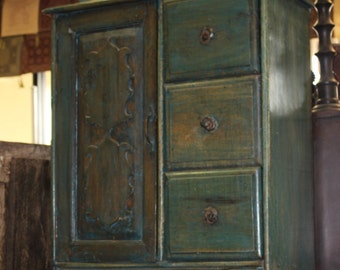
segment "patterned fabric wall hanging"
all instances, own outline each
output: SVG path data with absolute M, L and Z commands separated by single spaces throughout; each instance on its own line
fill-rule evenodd
M 14 76 L 26 73 L 35 73 L 50 70 L 51 62 L 51 18 L 47 15 L 43 14 L 42 10 L 47 8 L 79 2 L 79 0 L 34 0 L 39 2 L 38 3 L 29 5 L 16 5 L 14 9 L 26 8 L 24 12 L 29 12 L 28 7 L 35 8 L 39 8 L 38 13 L 35 9 L 31 14 L 38 14 L 37 23 L 38 25 L 36 33 L 32 33 L 34 27 L 29 29 L 27 26 L 25 33 L 25 27 L 17 26 L 13 25 L 13 29 L 16 29 L 17 32 L 11 29 L 3 29 L 3 27 L 11 27 L 11 23 L 24 23 L 20 19 L 9 22 L 5 22 L 4 19 L 10 19 L 11 16 L 3 15 L 3 8 L 7 1 L 11 2 L 12 0 L 3 0 L 0 4 L 1 5 L 0 22 L 1 35 L 0 42 L 0 77 Z M 24 0 L 28 2 L 33 0 Z M 23 1 L 21 0 L 13 0 L 16 1 Z M 1 33 L 4 32 L 5 36 Z

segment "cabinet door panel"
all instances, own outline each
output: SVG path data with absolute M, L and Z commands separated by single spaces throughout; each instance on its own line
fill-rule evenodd
M 70 16 L 69 20 L 63 19 L 56 43 L 61 52 L 65 46 L 69 49 L 69 57 L 63 58 L 63 70 L 57 69 L 60 59 L 56 59 L 55 69 L 60 81 L 56 81 L 55 102 L 55 178 L 55 210 L 57 257 L 59 261 L 113 262 L 126 260 L 135 261 L 153 261 L 155 256 L 155 184 L 156 180 L 155 117 L 156 101 L 155 74 L 155 7 L 150 4 L 140 3 L 114 5 L 97 10 L 94 14 L 90 11 Z M 70 125 L 62 128 L 62 122 L 70 118 Z M 92 21 L 89 27 L 87 21 Z
M 142 33 L 140 28 L 126 28 L 126 29 L 95 33 L 79 36 L 79 58 L 78 73 L 81 79 L 79 83 L 78 100 L 78 178 L 78 217 L 77 238 L 90 240 L 125 239 L 139 239 L 141 234 L 140 229 L 141 220 L 140 209 L 136 207 L 136 203 L 141 205 L 142 195 L 139 191 L 142 180 L 138 177 L 136 169 L 142 169 L 143 154 L 141 146 L 143 142 L 142 123 L 139 112 L 143 110 L 141 91 L 136 91 L 141 86 L 134 82 L 133 76 L 139 78 L 143 75 L 133 66 L 141 66 L 141 48 L 138 43 Z M 137 55 L 133 57 L 135 51 Z

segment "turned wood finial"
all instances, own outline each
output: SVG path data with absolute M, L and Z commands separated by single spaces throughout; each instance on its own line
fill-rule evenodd
M 340 110 L 340 106 L 337 85 L 338 87 L 338 82 L 335 77 L 333 70 L 333 63 L 336 53 L 332 43 L 331 37 L 334 26 L 331 16 L 331 11 L 334 5 L 332 0 L 319 0 L 315 2 L 315 6 L 318 12 L 318 19 L 317 23 L 314 27 L 318 34 L 319 40 L 319 49 L 316 55 L 318 57 L 320 64 L 320 79 L 316 86 L 317 90 L 317 98 L 316 103 L 313 109 L 315 111 L 327 109 L 333 109 Z

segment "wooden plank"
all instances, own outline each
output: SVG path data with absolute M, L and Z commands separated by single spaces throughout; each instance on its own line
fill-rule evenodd
M 50 172 L 50 164 L 48 160 L 12 158 L 10 166 L 11 173 L 10 176 L 10 181 L 8 185 L 6 200 L 6 208 L 9 210 L 5 212 L 6 227 L 5 248 L 5 257 L 6 269 L 10 270 L 33 269 L 37 270 L 50 269 L 51 265 L 50 215 L 51 210 L 50 197 L 50 185 L 51 181 Z
M 14 159 L 34 160 L 39 163 L 49 163 L 50 157 L 50 146 L 18 143 L 0 142 L 0 269 L 22 269 L 20 268 L 13 268 L 12 263 L 15 257 L 21 255 L 9 254 L 5 249 L 9 250 L 9 248 L 15 243 L 12 241 L 13 236 L 8 236 L 8 231 L 14 226 L 15 222 L 21 222 L 20 220 L 15 218 L 14 210 L 15 208 L 13 202 L 15 202 L 15 198 L 21 198 L 28 203 L 28 207 L 33 207 L 33 204 L 27 199 L 27 195 L 40 198 L 42 193 L 37 191 L 33 193 L 35 186 L 33 182 L 29 187 L 27 194 L 19 190 L 18 193 L 11 193 L 15 190 L 11 189 L 15 183 L 22 180 L 12 168 Z M 46 218 L 45 228 L 49 228 L 50 224 L 49 218 Z M 50 197 L 46 197 L 44 203 L 49 204 Z M 45 181 L 50 181 L 50 172 L 46 177 Z M 37 268 L 26 268 L 29 269 L 46 269 L 44 268 Z M 36 207 L 38 211 L 40 206 Z M 39 251 L 38 256 L 41 255 Z M 18 232 L 21 234 L 20 229 Z
M 340 199 L 339 195 L 340 189 L 340 183 L 339 179 L 340 171 L 339 163 L 340 155 L 340 146 L 339 142 L 340 128 L 340 112 L 335 110 L 326 110 L 313 113 L 313 133 L 314 155 L 314 173 L 315 207 L 315 231 L 316 253 L 316 265 L 317 269 L 340 269 Z
M 8 174 L 8 165 L 12 157 L 13 158 L 26 158 L 41 159 L 50 160 L 51 152 L 51 147 L 47 145 L 28 144 L 22 143 L 18 143 L 6 142 L 0 141 L 0 182 L 7 183 L 9 179 Z
M 6 186 L 4 183 L 0 183 L 0 269 L 4 264 L 4 257 L 3 250 L 2 252 L 4 246 L 5 232 L 5 190 Z

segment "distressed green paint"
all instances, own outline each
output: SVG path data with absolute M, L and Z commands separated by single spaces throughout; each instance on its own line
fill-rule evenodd
M 155 187 L 157 167 L 157 147 L 155 139 L 156 91 L 156 63 L 155 8 L 151 3 L 118 4 L 114 1 L 111 6 L 99 7 L 79 13 L 69 10 L 67 14 L 57 14 L 54 21 L 53 98 L 53 116 L 54 224 L 54 261 L 59 262 L 91 262 L 104 263 L 121 261 L 144 262 L 154 261 L 156 254 Z
M 164 1 L 164 40 L 165 54 L 166 80 L 191 79 L 198 79 L 217 76 L 216 75 L 255 73 L 259 72 L 258 45 L 258 37 L 256 28 L 257 22 L 257 0 L 230 0 L 226 1 L 214 0 L 188 0 L 186 1 Z M 205 28 L 211 29 L 211 41 L 202 44 L 200 37 L 201 32 Z
M 237 79 L 210 81 L 202 83 L 173 84 L 166 87 L 166 130 L 167 168 L 210 167 L 223 164 L 231 166 L 261 163 L 260 154 L 261 147 L 259 140 L 260 133 L 259 108 L 260 103 L 259 96 L 259 82 L 258 77 L 245 76 Z M 212 131 L 201 125 L 205 118 L 212 119 L 216 126 Z
M 311 111 L 309 45 L 309 13 L 305 6 L 298 1 L 271 0 L 262 2 L 261 6 L 262 14 L 262 25 L 261 32 L 262 38 L 263 102 L 264 172 L 263 184 L 264 188 L 265 256 L 265 269 L 275 270 L 308 269 L 314 269 L 313 211 L 312 182 L 311 123 Z
M 185 0 L 144 1 L 132 0 L 86 1 L 85 2 L 48 10 L 53 16 L 53 105 L 54 253 L 55 269 L 161 269 L 314 270 L 314 263 L 310 104 L 309 27 L 310 0 L 227 0 L 223 1 Z M 216 202 L 222 214 L 215 230 L 208 230 L 202 223 L 202 217 L 207 203 Z M 138 93 L 132 100 L 123 92 L 112 90 L 125 83 L 130 88 L 128 67 L 137 70 L 134 85 Z M 125 228 L 115 233 L 97 225 L 96 219 L 112 225 L 115 220 L 134 220 Z M 200 121 L 206 117 L 213 117 L 219 125 L 212 131 L 204 130 Z M 214 35 L 208 44 L 200 44 L 200 33 L 203 28 L 212 28 Z M 130 197 L 132 179 L 136 182 L 136 197 Z M 114 63 L 126 63 L 125 68 L 119 69 Z M 97 56 L 103 55 L 93 62 L 91 51 Z M 135 111 L 133 121 L 129 118 L 131 109 Z M 122 114 L 116 111 L 124 107 L 128 109 Z M 83 56 L 84 52 L 90 53 L 91 57 Z
M 251 266 L 235 266 L 225 265 L 221 264 L 220 266 L 213 266 L 208 266 L 212 264 L 202 262 L 199 266 L 193 266 L 189 264 L 176 264 L 171 267 L 170 265 L 165 266 L 155 264 L 149 265 L 120 265 L 119 264 L 115 265 L 104 264 L 100 267 L 97 265 L 85 264 L 72 264 L 72 269 L 93 270 L 115 269 L 119 269 L 132 270 L 137 268 L 144 269 L 153 269 L 158 270 L 156 269 L 169 270 L 173 269 L 192 270 L 226 270 L 224 269 L 233 270 L 265 270 L 261 267 Z M 56 270 L 66 270 L 71 268 L 69 267 L 65 266 L 61 266 L 56 268 Z
M 260 226 L 261 198 L 260 173 L 259 168 L 246 168 L 242 170 L 228 170 L 184 173 L 170 173 L 166 175 L 166 194 L 168 213 L 166 231 L 169 250 L 169 258 L 196 260 L 213 259 L 220 260 L 251 259 L 257 259 L 262 257 L 261 237 L 262 230 Z

